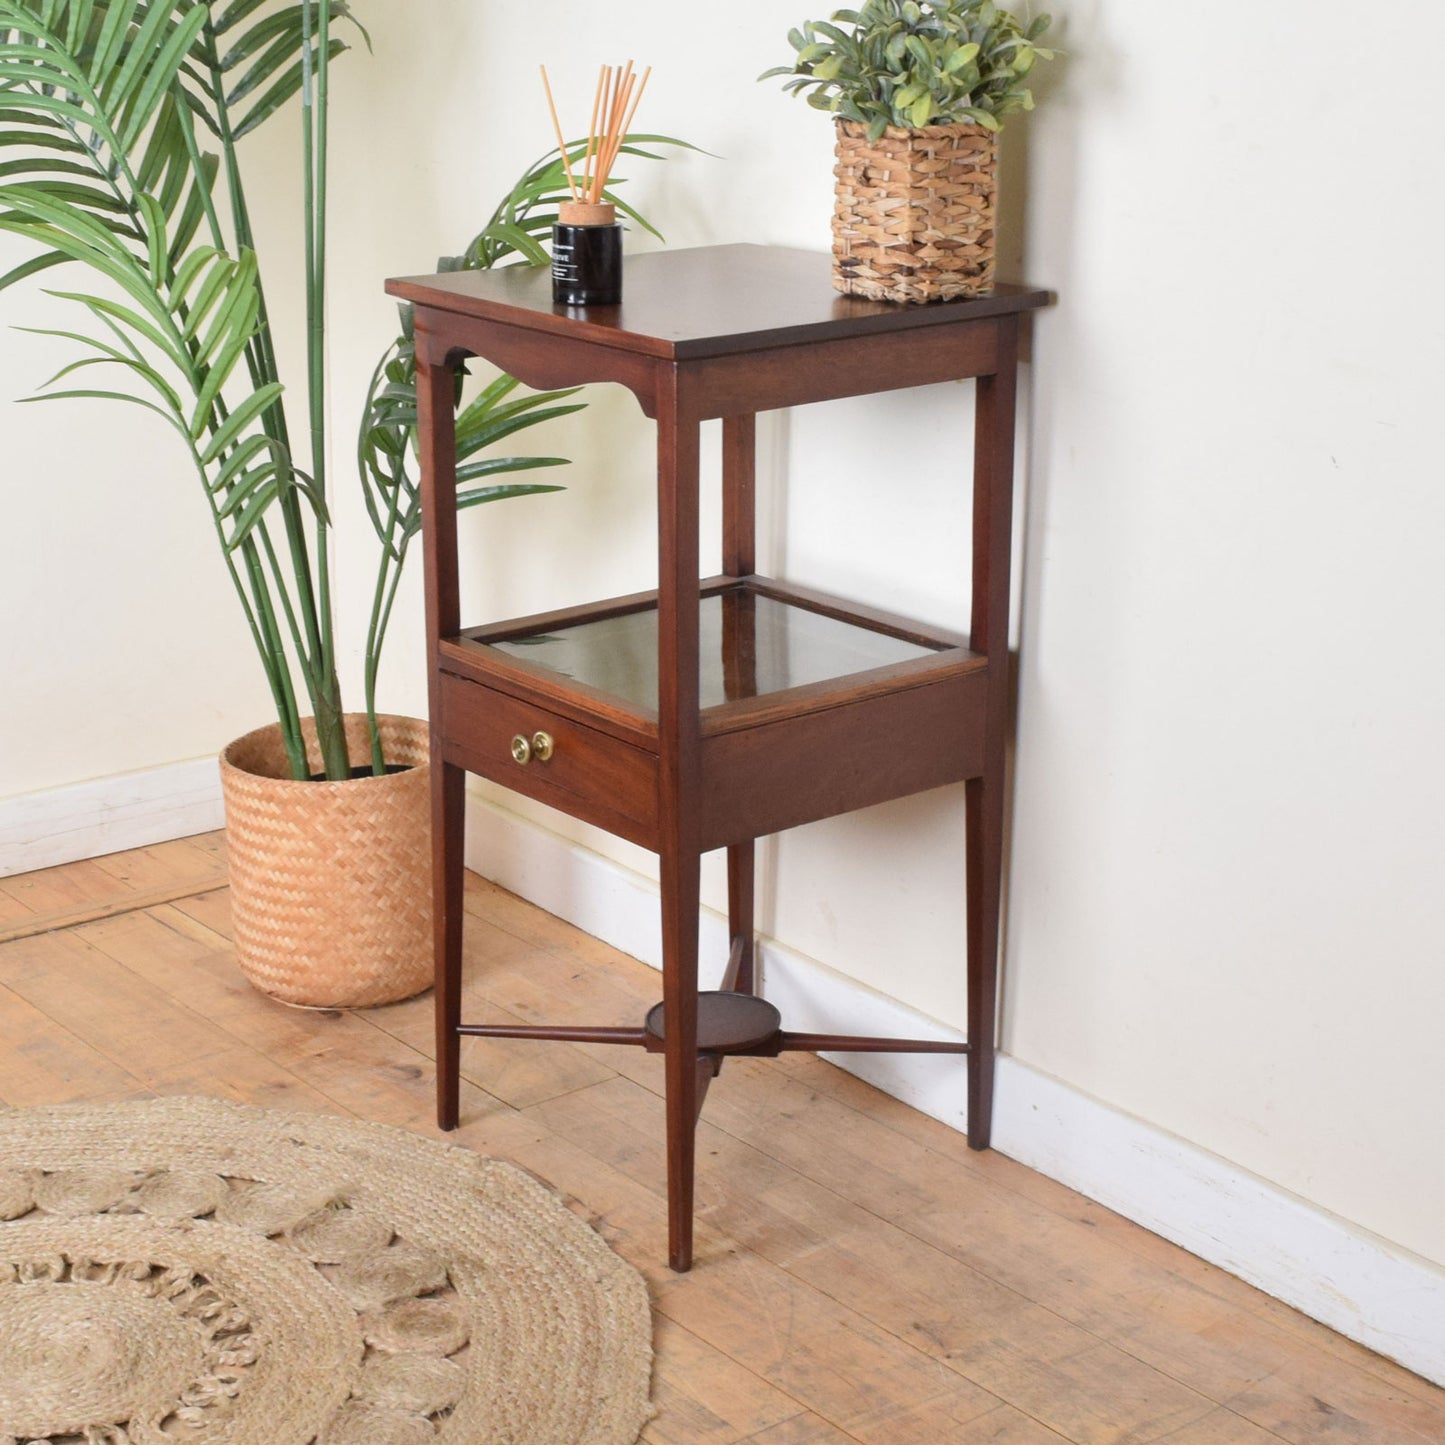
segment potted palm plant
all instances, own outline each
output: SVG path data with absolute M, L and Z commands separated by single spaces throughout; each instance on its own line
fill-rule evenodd
M 367 503 L 382 546 L 366 656 L 366 711 L 348 716 L 341 698 L 328 552 L 330 521 L 324 395 L 328 82 L 330 65 L 346 48 L 344 31 L 365 35 L 345 0 L 0 0 L 0 228 L 32 241 L 36 254 L 0 279 L 0 289 L 57 265 L 88 271 L 91 286 L 55 292 L 83 319 L 62 334 L 85 351 L 51 383 L 100 365 L 123 383 L 43 390 L 39 398 L 113 398 L 146 407 L 169 423 L 191 463 L 276 708 L 276 722 L 230 745 L 223 757 L 238 958 L 253 983 L 290 1002 L 335 1006 L 379 1003 L 415 992 L 430 980 L 425 725 L 376 713 L 376 673 L 397 579 L 420 520 L 409 454 L 415 430 L 414 363 L 405 333 L 381 361 L 367 403 L 359 451 Z M 241 141 L 300 98 L 307 355 L 302 416 L 294 414 L 279 371 L 241 165 Z M 567 392 L 519 396 L 505 377 L 458 406 L 464 507 L 558 488 L 492 478 L 564 460 L 478 455 L 518 431 L 580 406 Z M 455 266 L 489 266 L 506 257 L 538 262 L 565 182 L 560 156 L 531 167 Z
M 1034 106 L 1027 79 L 1036 62 L 1054 54 L 1037 43 L 1052 22 L 1045 13 L 1026 23 L 990 0 L 868 0 L 859 10 L 838 10 L 829 21 L 807 21 L 788 35 L 796 54 L 793 65 L 772 68 L 759 78 L 788 77 L 784 88 L 835 116 L 837 140 L 834 285 L 840 291 L 884 300 L 927 301 L 979 294 L 993 286 L 997 135 L 1005 118 Z

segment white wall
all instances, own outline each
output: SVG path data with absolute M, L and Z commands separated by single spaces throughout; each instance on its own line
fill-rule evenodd
M 1284 5 L 1250 13 L 1251 42 L 1221 54 L 1217 27 L 1198 12 L 1116 1 L 1073 7 L 1064 91 L 1036 115 L 1030 137 L 1030 270 L 1060 290 L 1061 306 L 1039 326 L 1005 1042 L 1016 1054 L 1438 1262 L 1445 1261 L 1445 1158 L 1438 1119 L 1445 1078 L 1438 1023 L 1445 1014 L 1445 768 L 1445 594 L 1440 563 L 1445 533 L 1445 290 L 1438 261 L 1445 178 L 1420 152 L 1437 119 L 1422 90 L 1405 85 L 1360 115 L 1345 5 Z M 1417 2 L 1395 13 L 1414 47 L 1445 42 L 1445 13 Z
M 1353 13 L 1339 0 L 1251 13 L 1249 44 L 1231 43 L 1191 12 L 1131 0 L 1076 0 L 1056 6 L 1067 51 L 1040 109 L 1005 135 L 1009 270 L 1060 294 L 1036 325 L 1027 396 L 1019 722 L 1005 973 L 1004 1046 L 1021 1060 L 1187 1139 L 1433 1261 L 1445 1264 L 1445 1152 L 1439 1148 L 1445 782 L 1437 755 L 1445 712 L 1442 300 L 1435 250 L 1445 216 L 1425 88 L 1398 76 L 1379 94 L 1350 60 Z M 362 384 L 393 323 L 381 276 L 429 270 L 437 253 L 458 249 L 549 135 L 535 64 L 546 61 L 560 96 L 585 94 L 598 61 L 632 56 L 657 67 L 639 121 L 715 151 L 636 173 L 635 193 L 677 245 L 746 240 L 826 248 L 831 137 L 825 120 L 752 77 L 787 54 L 784 31 L 807 12 L 749 0 L 713 12 L 705 65 L 674 4 L 525 6 L 430 0 L 426 7 L 365 5 L 378 56 L 350 55 L 336 75 L 332 394 L 341 477 Z M 264 703 L 235 628 L 214 665 L 195 661 L 225 611 L 217 565 L 198 539 L 174 568 L 145 528 L 185 524 L 146 466 L 96 480 L 95 450 L 69 435 L 65 467 L 42 463 L 54 417 L 6 415 L 6 469 L 40 477 L 0 580 L 19 695 L 5 706 L 5 794 L 202 752 L 250 723 Z M 765 419 L 762 561 L 787 575 L 957 625 L 966 605 L 964 484 L 969 388 L 947 386 Z M 953 1025 L 962 1023 L 962 802 L 954 789 L 789 834 L 763 849 L 763 926 L 787 945 Z M 468 613 L 500 616 L 650 584 L 651 430 L 625 395 L 538 441 L 576 457 L 565 494 L 470 516 Z M 388 699 L 401 711 L 423 706 L 416 577 L 388 670 Z M 341 586 L 354 634 L 369 583 L 364 526 L 354 505 L 341 523 Z M 1411 0 L 1392 17 L 1409 50 L 1429 54 L 1445 41 L 1445 12 Z M 53 662 L 90 618 L 106 629 L 79 674 Z M 39 374 L 31 345 L 0 344 L 0 383 Z M 639 867 L 646 856 L 546 815 L 554 824 Z M 142 525 L 122 514 L 143 495 Z

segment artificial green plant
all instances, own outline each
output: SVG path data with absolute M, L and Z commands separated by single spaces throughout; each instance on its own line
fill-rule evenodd
M 997 131 L 1006 116 L 1034 107 L 1027 79 L 1037 60 L 1053 58 L 1054 52 L 1036 44 L 1052 23 L 1047 13 L 1025 22 L 990 0 L 869 0 L 859 9 L 839 9 L 829 21 L 806 21 L 788 34 L 796 55 L 793 65 L 774 67 L 758 78 L 788 77 L 784 90 L 805 94 L 810 105 L 867 127 L 870 140 L 878 140 L 889 126 L 910 129 L 946 124 L 976 124 Z

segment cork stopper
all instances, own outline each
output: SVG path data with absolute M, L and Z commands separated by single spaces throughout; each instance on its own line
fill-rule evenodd
M 566 201 L 559 204 L 558 220 L 560 224 L 576 226 L 609 226 L 616 223 L 616 206 L 611 203 L 593 203 L 578 201 Z

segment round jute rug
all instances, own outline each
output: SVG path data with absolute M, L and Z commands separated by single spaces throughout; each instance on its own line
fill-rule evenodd
M 649 1416 L 650 1317 L 643 1279 L 555 1197 L 520 1169 L 399 1130 L 319 1115 L 274 1112 L 197 1097 L 117 1104 L 0 1111 L 0 1445 L 504 1445 L 632 1445 Z

